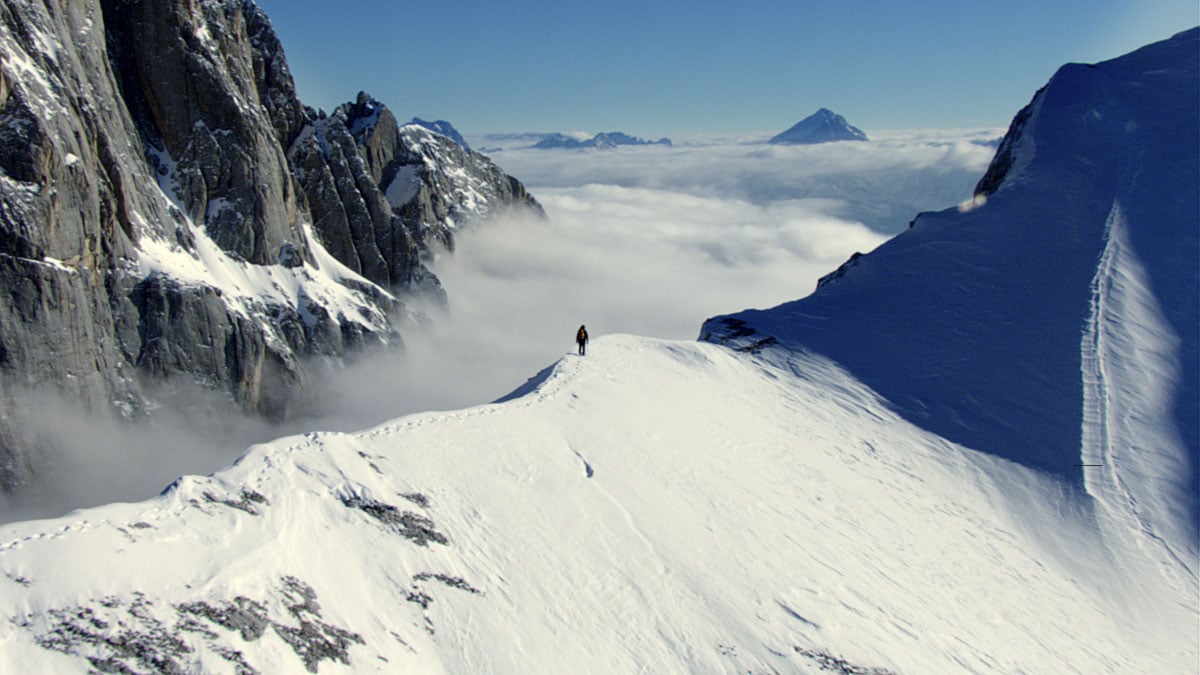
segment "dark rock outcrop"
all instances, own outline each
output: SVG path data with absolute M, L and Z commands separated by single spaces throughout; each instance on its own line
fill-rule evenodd
M 516 208 L 542 215 L 542 208 L 519 181 L 504 173 L 489 159 L 458 144 L 450 138 L 415 124 L 400 126 L 388 107 L 362 92 L 354 102 L 341 105 L 329 116 L 309 112 L 309 122 L 289 150 L 290 161 L 308 197 L 316 230 L 332 254 L 357 273 L 382 286 L 399 290 L 441 293 L 440 286 L 420 261 L 435 246 L 454 248 L 453 232 L 464 225 Z
M 1015 149 L 1024 132 L 1025 127 L 1033 113 L 1035 105 L 1044 89 L 1044 87 L 1034 95 L 1034 101 L 1020 110 L 1010 124 L 1008 131 L 998 145 L 996 153 L 987 170 L 974 189 L 974 194 L 986 197 L 992 195 L 1004 181 L 1012 167 L 1015 160 Z
M 193 222 L 203 223 L 209 236 L 227 253 L 258 265 L 276 263 L 274 256 L 284 242 L 304 246 L 299 224 L 306 214 L 302 213 L 274 121 L 290 134 L 296 125 L 297 101 L 286 70 L 266 66 L 282 57 L 277 40 L 268 39 L 269 25 L 261 11 L 249 3 L 232 1 L 199 3 L 101 0 L 111 62 L 120 86 L 119 95 L 136 124 L 144 146 L 174 160 L 174 170 L 159 163 L 160 176 L 173 180 L 173 195 Z
M 421 257 L 434 241 L 451 247 L 454 228 L 514 204 L 539 208 L 515 179 L 441 135 L 396 125 L 389 111 L 365 97 L 326 116 L 301 105 L 279 41 L 264 13 L 248 0 L 5 0 L 0 5 L 0 346 L 0 487 L 18 486 L 37 470 L 38 441 L 22 422 L 31 412 L 26 394 L 34 388 L 57 393 L 83 409 L 137 418 L 153 407 L 147 392 L 168 380 L 216 388 L 245 409 L 277 420 L 303 412 L 309 400 L 307 358 L 340 356 L 367 345 L 400 342 L 393 321 L 406 312 L 398 294 L 413 290 L 442 291 Z M 405 201 L 387 198 L 398 175 Z

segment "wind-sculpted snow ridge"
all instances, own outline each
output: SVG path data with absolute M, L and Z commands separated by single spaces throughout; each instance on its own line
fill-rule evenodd
M 1064 501 L 1061 485 L 1028 469 L 957 446 L 909 424 L 841 368 L 821 357 L 777 351 L 752 359 L 715 345 L 608 335 L 594 340 L 586 357 L 566 356 L 505 402 L 458 411 L 413 415 L 355 434 L 311 433 L 253 447 L 233 466 L 210 477 L 182 477 L 155 500 L 78 511 L 61 519 L 0 526 L 0 672 L 401 672 L 444 673 L 779 672 L 887 673 L 946 672 L 1181 672 L 1196 662 L 1196 616 L 1151 567 L 1127 550 L 1115 557 L 1090 537 L 1089 513 Z M 1066 555 L 1029 534 L 1028 521 L 1053 531 Z
M 1195 481 L 1178 473 L 1196 464 L 1197 161 L 1197 29 L 1110 63 L 1064 68 L 1015 123 L 978 198 L 960 212 L 922 215 L 910 232 L 846 265 L 807 300 L 708 322 L 705 342 L 686 343 L 613 335 L 595 338 L 586 357 L 566 356 L 496 404 L 413 415 L 356 433 L 309 433 L 251 447 L 236 464 L 209 477 L 183 476 L 153 500 L 77 511 L 62 518 L 0 526 L 0 672 L 449 672 L 1159 673 L 1192 671 L 1200 658 L 1194 515 Z M 383 111 L 363 127 L 367 156 L 336 165 L 364 175 L 392 164 Z M 238 265 L 217 266 L 239 292 L 305 273 L 294 271 L 249 280 Z M 309 140 L 313 185 L 324 185 L 320 134 L 295 127 L 296 141 Z M 29 262 L 49 275 L 82 276 L 59 256 Z M 348 232 L 347 245 L 361 253 L 376 245 Z M 159 193 L 137 197 L 170 211 Z M 129 249 L 158 239 L 116 239 Z M 196 235 L 186 226 L 159 239 Z
M 815 353 L 832 359 L 888 400 L 906 420 L 957 443 L 1043 471 L 1127 513 L 1130 526 L 1162 540 L 1194 578 L 1196 568 L 1200 449 L 1200 286 L 1200 193 L 1199 91 L 1200 28 L 1097 65 L 1065 65 L 1016 117 L 973 201 L 957 209 L 920 215 L 910 229 L 867 254 L 857 255 L 823 281 L 811 296 L 767 310 L 752 310 L 708 321 L 701 338 L 744 348 L 770 339 L 782 349 Z

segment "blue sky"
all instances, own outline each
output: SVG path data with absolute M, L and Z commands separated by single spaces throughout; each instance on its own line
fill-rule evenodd
M 933 0 L 902 2 L 840 0 L 743 2 L 624 0 L 597 2 L 430 0 L 421 3 L 356 0 L 256 0 L 270 15 L 284 45 L 303 102 L 328 110 L 364 89 L 390 106 L 399 117 L 447 118 L 465 134 L 516 131 L 623 131 L 647 137 L 782 130 L 821 107 L 831 108 L 864 129 L 1003 127 L 1063 63 L 1107 60 L 1200 23 L 1196 0 L 999 1 Z

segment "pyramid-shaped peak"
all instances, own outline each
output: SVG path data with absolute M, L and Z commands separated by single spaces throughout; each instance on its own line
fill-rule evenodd
M 814 144 L 839 141 L 868 141 L 867 137 L 863 131 L 847 122 L 844 117 L 826 108 L 821 108 L 814 113 L 783 132 L 771 138 L 769 142 L 773 144 Z

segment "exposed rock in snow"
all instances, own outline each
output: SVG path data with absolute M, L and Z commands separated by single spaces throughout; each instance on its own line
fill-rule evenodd
M 145 388 L 173 378 L 228 392 L 243 408 L 278 419 L 305 409 L 307 357 L 340 357 L 366 344 L 400 344 L 394 321 L 409 314 L 397 294 L 415 289 L 441 293 L 437 280 L 420 261 L 426 246 L 469 219 L 503 208 L 498 199 L 536 206 L 519 182 L 466 151 L 420 168 L 420 192 L 408 207 L 427 217 L 405 216 L 388 203 L 379 173 L 399 150 L 386 144 L 365 113 L 325 118 L 301 106 L 278 39 L 264 13 L 248 0 L 138 2 L 51 0 L 3 4 L 0 13 L 0 225 L 0 387 L 0 488 L 20 484 L 35 470 L 36 442 L 18 423 L 29 414 L 21 393 L 29 386 L 52 387 L 87 409 L 137 417 L 153 407 Z
M 594 338 L 587 357 L 565 356 L 496 404 L 408 416 L 356 433 L 309 433 L 251 447 L 236 464 L 209 477 L 183 476 L 155 499 L 78 511 L 62 518 L 0 526 L 0 670 L 62 672 L 532 672 L 1189 672 L 1200 657 L 1194 486 L 1181 472 L 1196 465 L 1198 203 L 1200 93 L 1196 88 L 1199 29 L 1096 67 L 1066 67 L 1038 97 L 991 196 L 956 211 L 920 216 L 913 229 L 849 265 L 806 300 L 707 321 L 702 342 L 683 343 L 616 335 Z
M 1129 533 L 1099 539 L 1093 515 L 1051 478 L 947 442 L 904 421 L 875 395 L 827 359 L 775 349 L 752 358 L 715 345 L 606 335 L 595 340 L 586 357 L 566 356 L 504 402 L 460 411 L 413 415 L 356 434 L 304 434 L 251 448 L 237 464 L 211 477 L 183 477 L 155 500 L 79 511 L 62 519 L 0 526 L 0 670 L 166 670 L 223 673 L 346 670 L 392 672 L 808 672 L 1177 672 L 1195 661 L 1196 612 L 1179 600 L 1195 597 L 1195 581 L 1175 580 L 1143 550 L 1122 545 Z

